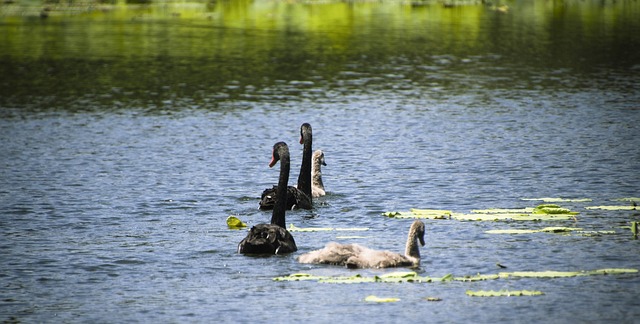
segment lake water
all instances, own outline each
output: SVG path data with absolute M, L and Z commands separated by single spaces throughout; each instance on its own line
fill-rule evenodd
M 296 263 L 296 256 L 332 241 L 357 243 L 402 253 L 410 220 L 384 218 L 381 213 L 427 207 L 465 213 L 475 209 L 533 207 L 542 202 L 522 199 L 547 197 L 588 198 L 592 201 L 558 203 L 580 214 L 570 221 L 500 222 L 425 220 L 427 231 L 419 274 L 426 276 L 493 274 L 506 271 L 577 271 L 610 268 L 640 269 L 639 246 L 627 226 L 640 219 L 640 211 L 585 209 L 589 206 L 631 204 L 611 199 L 640 196 L 640 3 L 633 1 L 506 2 L 507 7 L 473 4 L 450 7 L 439 3 L 370 2 L 332 3 L 257 1 L 223 1 L 209 4 L 105 7 L 93 12 L 63 5 L 51 7 L 43 19 L 38 6 L 0 5 L 0 244 L 0 319 L 7 322 L 372 322 L 637 322 L 640 317 L 640 274 L 554 278 L 514 278 L 473 282 L 323 284 L 315 281 L 277 282 L 272 278 L 297 273 L 332 276 L 379 275 L 397 270 L 358 270 Z M 257 210 L 260 192 L 278 181 L 278 167 L 268 168 L 273 143 L 284 140 L 290 146 L 292 161 L 291 184 L 297 179 L 302 148 L 297 142 L 302 122 L 313 125 L 315 149 L 324 149 L 327 165 L 322 171 L 328 195 L 315 201 L 315 209 L 287 212 L 287 223 L 299 227 L 370 228 L 366 231 L 292 232 L 300 251 L 287 256 L 247 257 L 235 252 L 246 231 L 227 229 L 226 217 L 235 215 L 250 225 L 269 221 L 270 213 Z M 494 229 L 539 229 L 551 226 L 577 227 L 602 233 L 590 236 L 551 234 L 488 234 Z M 539 290 L 543 296 L 478 298 L 465 295 L 466 290 Z M 365 303 L 368 295 L 401 298 L 395 303 Z

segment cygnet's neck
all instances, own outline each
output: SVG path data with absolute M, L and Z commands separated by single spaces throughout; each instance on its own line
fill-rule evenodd
M 315 159 L 312 168 L 312 185 L 315 187 L 320 188 L 324 190 L 324 187 L 322 179 L 321 165 L 319 161 Z
M 418 243 L 418 237 L 417 228 L 416 226 L 412 226 L 409 232 L 405 250 L 405 256 L 406 256 L 416 260 L 413 261 L 415 262 L 420 260 L 420 253 Z

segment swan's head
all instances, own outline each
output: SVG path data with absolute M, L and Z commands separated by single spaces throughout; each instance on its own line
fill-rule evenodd
M 284 142 L 279 142 L 273 145 L 272 158 L 270 164 L 269 162 L 269 167 L 273 167 L 281 158 L 281 155 L 286 154 L 288 155 L 288 147 L 286 143 Z
M 300 132 L 300 138 L 299 142 L 300 144 L 304 144 L 304 139 L 310 137 L 312 133 L 312 129 L 310 124 L 308 123 L 304 123 L 301 125 Z
M 316 150 L 313 154 L 313 158 L 312 156 L 313 161 L 317 161 L 320 165 L 326 166 L 324 154 L 322 150 Z

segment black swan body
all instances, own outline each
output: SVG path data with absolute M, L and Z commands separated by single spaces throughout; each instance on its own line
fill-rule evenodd
M 341 244 L 333 242 L 328 244 L 322 249 L 309 252 L 298 257 L 298 262 L 305 263 L 324 264 L 341 265 L 350 268 L 377 268 L 400 267 L 415 267 L 419 266 L 420 260 L 420 254 L 418 244 L 418 240 L 423 247 L 425 227 L 423 221 L 415 220 L 411 226 L 409 232 L 404 255 L 388 251 L 375 250 L 356 244 Z
M 286 209 L 298 208 L 303 209 L 312 209 L 312 179 L 311 175 L 312 163 L 312 129 L 310 124 L 305 123 L 301 125 L 300 131 L 301 135 L 299 144 L 303 144 L 303 157 L 300 172 L 298 179 L 297 187 L 291 186 L 287 186 L 286 203 Z M 277 185 L 272 188 L 265 189 L 261 195 L 261 200 L 259 204 L 261 210 L 268 210 L 273 209 L 274 204 L 277 199 Z
M 286 205 L 286 199 L 276 199 L 274 203 L 271 221 L 271 224 L 259 224 L 252 227 L 247 235 L 238 245 L 238 252 L 244 254 L 284 254 L 298 251 L 294 238 L 286 229 L 285 217 Z M 280 174 L 278 184 L 276 188 L 277 192 L 277 197 L 286 197 L 287 187 L 290 169 L 290 160 L 288 147 L 285 142 L 279 142 L 274 145 L 272 159 L 269 166 L 272 167 L 280 160 Z

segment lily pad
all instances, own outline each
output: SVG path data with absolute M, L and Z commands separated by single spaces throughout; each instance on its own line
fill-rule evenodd
M 379 297 L 372 295 L 368 296 L 365 299 L 366 302 L 371 302 L 384 303 L 401 301 L 400 300 L 399 298 L 391 297 Z
M 495 291 L 491 290 L 487 291 L 475 291 L 467 290 L 466 293 L 468 296 L 475 297 L 500 297 L 504 296 L 508 297 L 515 296 L 533 296 L 544 295 L 544 293 L 540 291 L 533 291 L 523 290 L 513 291 L 505 290 Z
M 240 229 L 248 226 L 247 225 L 247 224 L 243 222 L 238 218 L 234 216 L 229 216 L 226 221 L 227 222 L 227 226 L 231 229 Z

